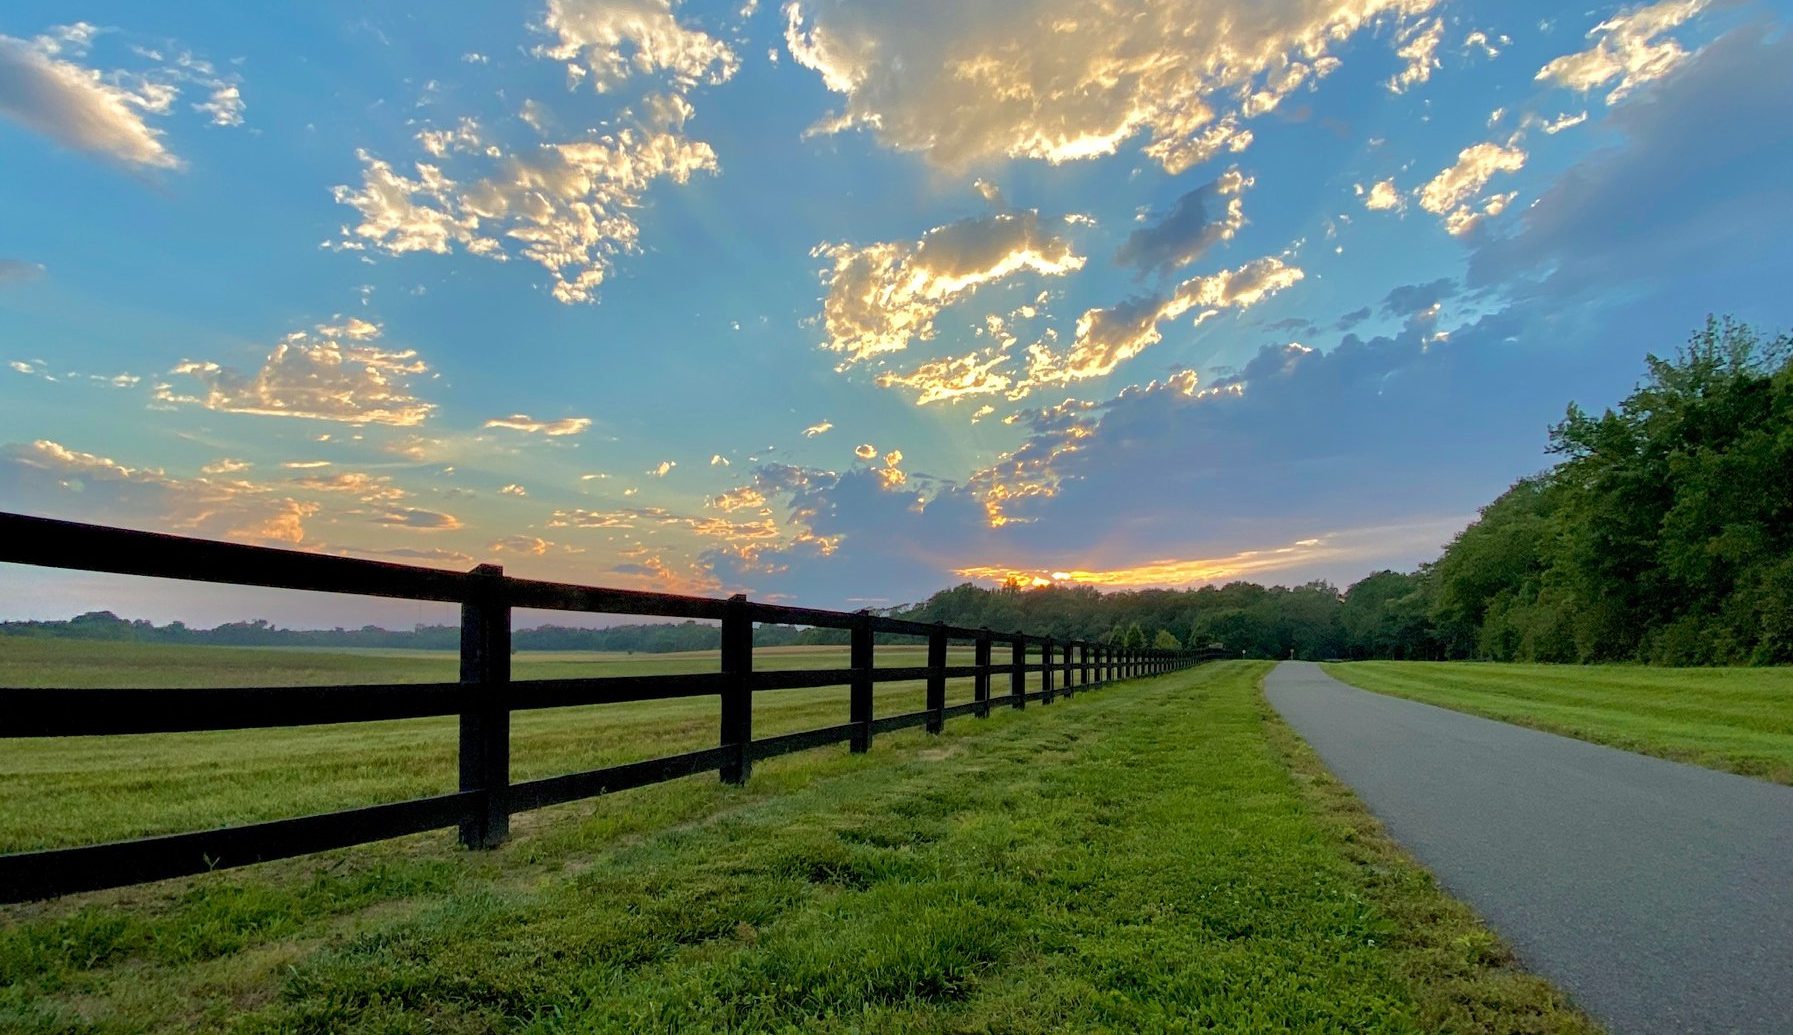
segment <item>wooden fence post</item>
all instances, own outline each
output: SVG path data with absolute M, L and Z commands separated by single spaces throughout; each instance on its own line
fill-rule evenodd
M 856 617 L 850 631 L 850 667 L 854 670 L 850 686 L 849 720 L 855 726 L 849 747 L 852 753 L 866 753 L 871 746 L 874 711 L 874 642 L 870 612 L 862 610 Z
M 1025 670 L 1026 652 L 1026 641 L 1024 636 L 1017 632 L 1011 644 L 1011 659 L 1010 692 L 1013 708 L 1024 709 L 1026 700 L 1025 693 L 1026 674 Z
M 477 577 L 471 596 L 461 604 L 460 680 L 465 688 L 459 726 L 459 790 L 479 793 L 460 822 L 460 843 L 470 848 L 492 848 L 502 843 L 508 835 L 509 799 L 509 748 L 510 610 L 504 598 L 503 569 L 497 565 L 480 565 L 471 573 Z
M 1042 641 L 1041 650 L 1042 664 L 1041 668 L 1042 676 L 1042 695 L 1041 700 L 1043 704 L 1050 704 L 1054 699 L 1054 691 L 1055 681 L 1054 674 L 1055 644 L 1051 638 L 1047 638 Z
M 974 678 L 974 700 L 980 705 L 974 713 L 980 718 L 988 717 L 990 710 L 989 704 L 991 685 L 992 647 L 989 628 L 984 626 L 975 642 L 974 665 L 978 668 Z
M 720 766 L 720 777 L 723 782 L 736 785 L 744 784 L 750 775 L 751 767 L 750 749 L 752 737 L 752 692 L 748 678 L 753 670 L 752 619 L 745 594 L 735 594 L 725 604 L 721 633 L 721 672 L 725 678 L 721 692 L 720 744 L 732 750 L 731 757 Z
M 943 731 L 945 700 L 945 669 L 947 653 L 947 638 L 943 623 L 936 623 L 936 627 L 929 633 L 927 659 L 928 671 L 926 683 L 926 709 L 929 713 L 926 724 L 927 733 L 938 734 Z
M 1086 687 L 1090 686 L 1092 682 L 1092 672 L 1091 649 L 1089 643 L 1081 643 L 1080 650 L 1081 684 Z
M 1073 645 L 1069 641 L 1064 645 L 1062 659 L 1062 694 L 1067 698 L 1073 697 L 1074 692 L 1073 669 Z

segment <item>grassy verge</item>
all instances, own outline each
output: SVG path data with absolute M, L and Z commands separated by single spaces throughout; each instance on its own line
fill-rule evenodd
M 1587 666 L 1403 662 L 1360 662 L 1325 666 L 1334 677 L 1363 688 L 1638 752 L 1793 785 L 1793 668 L 1683 669 L 1630 666 Z
M 1279 1030 L 1329 1031 L 1579 1030 L 1587 1024 L 1538 982 L 1515 973 L 1495 942 L 1384 842 L 1264 709 L 1257 688 L 1264 665 L 1227 663 L 1096 692 L 1048 707 L 953 722 L 939 738 L 913 731 L 880 739 L 868 757 L 831 749 L 766 762 L 745 789 L 697 778 L 521 817 L 516 839 L 496 852 L 463 853 L 436 834 L 191 880 L 5 911 L 0 934 L 0 1027 L 7 1030 L 480 1031 L 808 1030 L 825 1031 Z

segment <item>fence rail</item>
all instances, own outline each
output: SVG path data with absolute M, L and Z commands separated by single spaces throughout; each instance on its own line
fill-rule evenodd
M 460 719 L 458 793 L 219 829 L 0 855 L 0 902 L 14 902 L 207 872 L 452 826 L 467 847 L 494 847 L 506 839 L 512 813 L 713 771 L 728 783 L 745 783 L 756 760 L 845 741 L 854 753 L 868 751 L 875 735 L 919 725 L 936 734 L 948 718 L 1043 702 L 1116 681 L 1180 669 L 1210 659 L 1206 652 L 1141 649 L 1008 632 L 921 623 L 864 612 L 840 612 L 755 602 L 738 595 L 725 600 L 513 578 L 492 564 L 464 573 L 0 513 L 0 562 L 211 583 L 455 603 L 461 606 L 460 682 L 271 688 L 145 689 L 0 688 L 0 739 L 230 730 L 450 716 Z M 714 673 L 530 680 L 511 679 L 511 614 L 515 607 L 710 620 L 721 625 L 720 671 Z M 718 746 L 660 758 L 515 783 L 509 778 L 510 716 L 514 711 L 696 697 L 719 698 Z M 756 623 L 818 626 L 849 631 L 848 668 L 755 671 L 752 632 Z M 756 692 L 846 685 L 848 721 L 837 726 L 754 739 L 753 702 Z M 875 716 L 872 690 L 881 681 L 925 681 L 923 711 Z M 879 633 L 926 637 L 927 665 L 876 668 L 876 638 Z M 972 678 L 973 701 L 947 706 L 946 681 Z M 947 665 L 948 645 L 956 642 L 974 647 L 973 665 Z M 1026 690 L 1031 673 L 1040 673 L 1040 690 Z M 1007 661 L 996 663 L 998 644 L 1009 646 Z M 996 693 L 996 677 L 1005 675 L 1006 692 Z

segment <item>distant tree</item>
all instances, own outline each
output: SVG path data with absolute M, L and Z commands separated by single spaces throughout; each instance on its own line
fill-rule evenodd
M 1182 649 L 1182 643 L 1174 634 L 1167 630 L 1161 629 L 1156 634 L 1151 645 L 1156 649 L 1173 650 L 1178 650 Z

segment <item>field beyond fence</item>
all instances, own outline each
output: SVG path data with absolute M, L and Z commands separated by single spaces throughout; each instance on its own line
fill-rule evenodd
M 727 783 L 744 783 L 757 759 L 843 742 L 864 753 L 876 734 L 918 726 L 937 733 L 949 718 L 1042 702 L 1115 681 L 1185 668 L 1208 658 L 1200 652 L 1141 649 L 1028 634 L 927 624 L 866 612 L 841 612 L 755 602 L 738 595 L 727 600 L 513 578 L 492 564 L 463 572 L 204 540 L 0 513 L 0 562 L 210 583 L 453 603 L 462 609 L 459 681 L 292 687 L 118 688 L 0 687 L 0 739 L 127 735 L 357 723 L 458 716 L 458 789 L 452 793 L 207 830 L 0 855 L 0 901 L 20 901 L 209 871 L 450 827 L 469 848 L 503 843 L 514 813 L 712 771 Z M 707 620 L 721 626 L 720 667 L 716 672 L 529 679 L 512 678 L 511 615 L 516 608 Z M 706 697 L 721 704 L 716 745 L 607 767 L 512 782 L 511 721 L 515 712 Z M 847 630 L 850 642 L 846 667 L 756 669 L 752 632 L 760 622 Z M 844 723 L 757 738 L 754 733 L 755 694 L 832 685 L 846 688 Z M 919 680 L 926 686 L 922 709 L 880 716 L 873 713 L 876 684 Z M 925 643 L 925 665 L 880 666 L 876 662 L 879 637 Z M 972 699 L 948 706 L 947 681 L 970 678 Z M 952 647 L 971 648 L 970 664 L 948 664 Z M 1039 674 L 1038 689 L 1028 690 L 1028 674 Z

